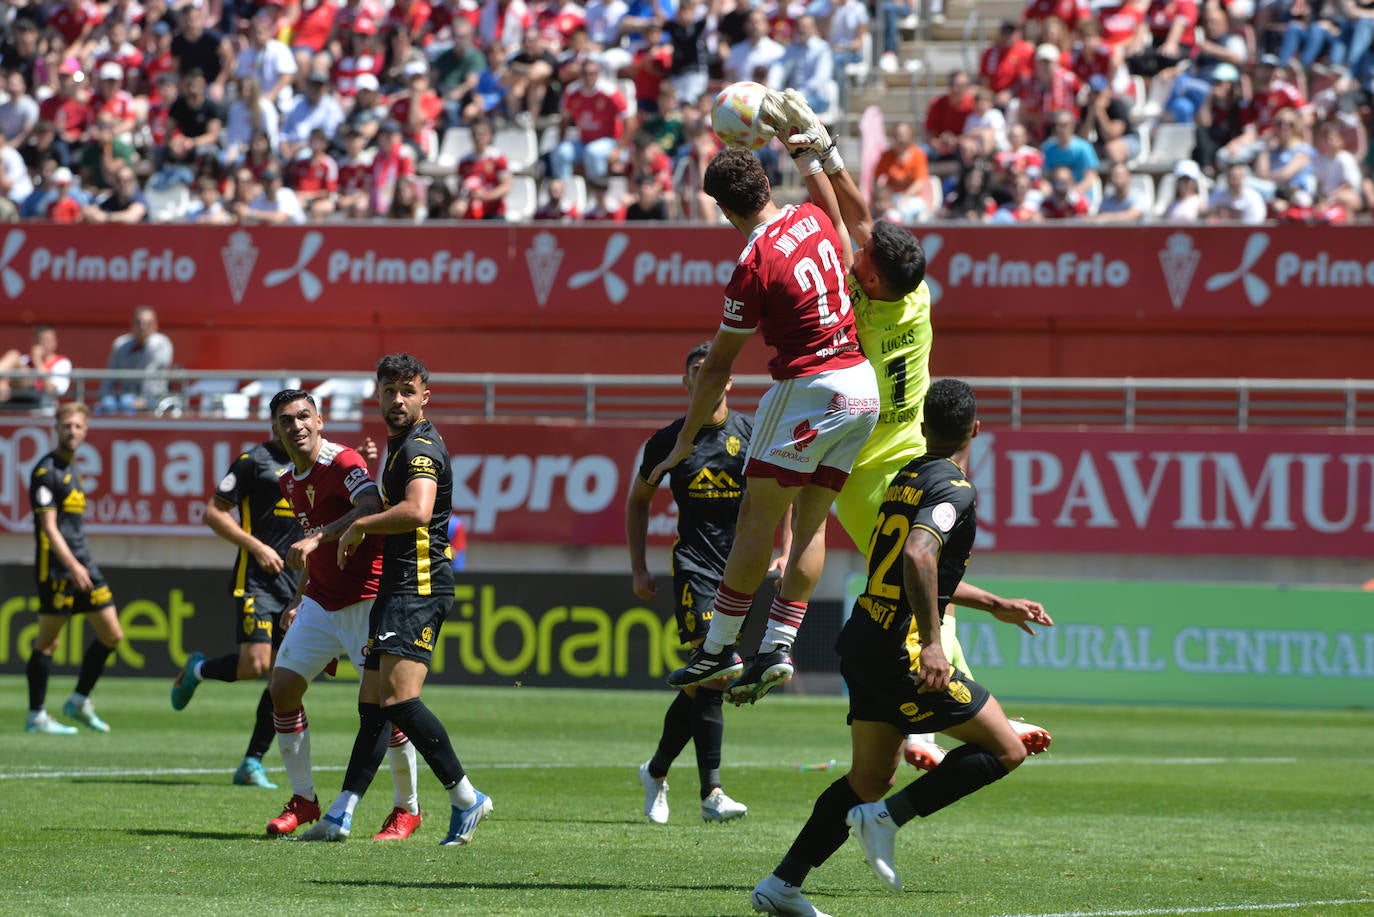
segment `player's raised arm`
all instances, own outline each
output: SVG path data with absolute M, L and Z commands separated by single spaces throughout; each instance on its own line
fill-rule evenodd
M 833 176 L 839 174 L 848 178 L 842 158 L 828 132 L 801 93 L 792 88 L 781 93 L 769 92 L 760 110 L 761 117 L 773 127 L 802 174 L 812 201 L 828 214 L 842 241 L 845 269 L 853 264 L 852 228 L 846 225 L 850 217 L 837 194 Z M 871 219 L 868 219 L 864 239 L 871 233 Z

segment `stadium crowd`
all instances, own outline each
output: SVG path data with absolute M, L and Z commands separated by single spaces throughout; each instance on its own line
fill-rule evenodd
M 799 88 L 825 120 L 845 123 L 855 73 L 903 70 L 901 34 L 921 0 L 589 0 L 346 0 L 291 0 L 285 5 L 244 0 L 20 0 L 0 13 L 0 218 L 79 222 L 301 223 L 338 219 L 544 219 L 557 221 L 715 219 L 715 210 L 700 192 L 702 170 L 719 147 L 708 125 L 713 89 L 740 78 Z M 1374 59 L 1374 3 L 1358 0 L 1137 0 L 1102 5 L 1084 0 L 1030 0 L 1020 21 L 1003 21 L 974 73 L 955 72 L 923 117 L 891 122 L 870 188 L 875 213 L 907 224 L 933 218 L 1002 223 L 1065 219 L 1125 222 L 1147 219 L 1347 223 L 1361 216 L 1374 195 L 1366 134 Z M 776 177 L 776 145 L 759 154 Z

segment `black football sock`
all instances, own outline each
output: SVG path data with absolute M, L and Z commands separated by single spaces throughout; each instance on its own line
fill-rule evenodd
M 270 690 L 264 687 L 255 716 L 255 722 L 249 745 L 246 751 L 246 757 L 261 760 L 268 750 L 275 735 L 275 730 Z
M 676 691 L 676 695 L 664 716 L 662 733 L 656 751 L 649 763 L 648 773 L 657 780 L 666 776 L 672 764 L 693 737 L 693 699 L 684 692 Z
M 887 807 L 894 824 L 900 826 L 918 817 L 925 817 L 1004 777 L 1008 772 L 997 756 L 976 745 L 965 744 L 949 752 L 939 765 L 888 798 Z
M 201 678 L 226 682 L 234 682 L 238 680 L 237 674 L 240 656 L 238 652 L 210 659 L 204 660 L 201 666 Z
M 52 664 L 52 656 L 32 648 L 26 668 L 26 673 L 29 691 L 29 710 L 34 711 L 41 710 L 44 706 Z
M 113 654 L 115 647 L 105 645 L 98 638 L 94 638 L 85 650 L 75 690 L 78 695 L 89 697 L 95 685 L 105 670 L 108 659 Z
M 463 779 L 465 772 L 453 748 L 448 734 L 440 721 L 419 697 L 394 704 L 381 706 L 381 712 L 389 721 L 407 735 L 417 750 L 446 789 L 451 789 Z
M 844 844 L 850 833 L 845 819 L 850 809 L 863 802 L 845 777 L 840 777 L 819 796 L 814 805 L 812 814 L 799 833 L 795 841 L 774 873 L 781 879 L 795 886 L 802 886 L 810 869 L 821 865 Z
M 700 783 L 700 792 L 703 799 L 715 788 L 721 786 L 720 776 L 721 752 L 723 740 L 724 722 L 722 705 L 723 692 L 698 687 L 692 706 L 693 733 Z
M 363 796 L 372 782 L 387 751 L 391 731 L 387 720 L 378 704 L 358 702 L 360 724 L 348 763 L 342 787 L 344 791 Z

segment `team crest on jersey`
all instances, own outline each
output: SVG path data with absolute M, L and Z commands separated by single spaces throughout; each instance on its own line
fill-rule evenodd
M 955 701 L 960 704 L 968 704 L 971 700 L 971 690 L 961 681 L 951 680 L 947 690 L 948 695 Z
M 315 489 L 312 483 L 306 487 L 305 492 L 309 505 L 313 510 L 315 503 Z
M 726 438 L 725 447 L 727 454 L 733 457 L 738 455 L 742 448 L 742 440 L 737 436 L 731 435 Z
M 945 533 L 949 532 L 955 523 L 957 516 L 956 511 L 952 504 L 945 502 L 936 506 L 932 511 L 932 519 L 940 530 Z

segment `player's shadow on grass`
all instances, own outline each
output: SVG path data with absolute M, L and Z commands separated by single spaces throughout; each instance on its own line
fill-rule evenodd
M 153 838 L 164 837 L 172 837 L 190 840 L 247 841 L 256 841 L 265 839 L 260 835 L 250 834 L 244 831 L 202 831 L 179 829 L 142 828 L 123 828 L 119 829 L 104 829 L 128 835 Z

